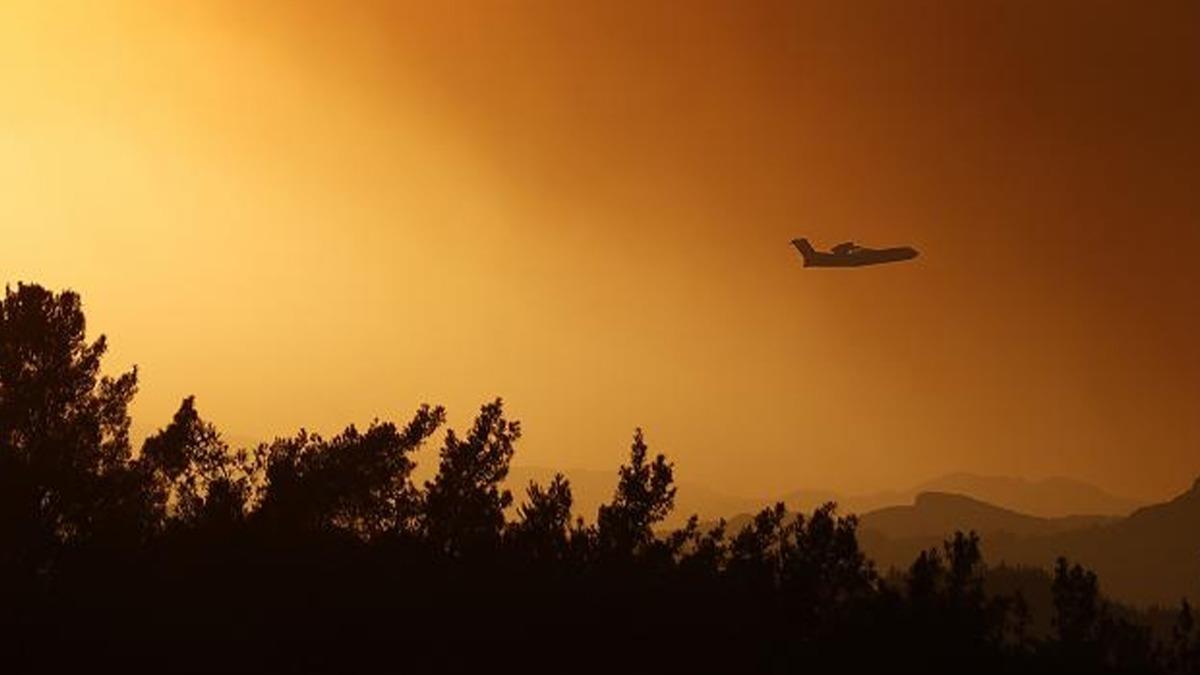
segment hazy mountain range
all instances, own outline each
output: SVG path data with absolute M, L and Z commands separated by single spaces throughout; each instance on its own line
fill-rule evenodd
M 1030 565 L 1049 569 L 1060 554 L 1097 572 L 1104 591 L 1119 600 L 1140 605 L 1176 605 L 1181 597 L 1200 598 L 1200 479 L 1190 489 L 1168 502 L 1141 507 L 1133 500 L 1115 496 L 1087 483 L 1065 478 L 1038 480 L 956 473 L 933 479 L 908 490 L 849 496 L 815 490 L 796 491 L 777 499 L 755 499 L 727 495 L 698 484 L 679 482 L 675 511 L 665 527 L 677 527 L 694 513 L 708 524 L 725 517 L 730 532 L 737 532 L 760 508 L 783 500 L 791 511 L 807 511 L 827 501 L 838 501 L 840 513 L 858 513 L 861 545 L 881 570 L 908 567 L 921 550 L 937 546 L 956 530 L 975 531 L 981 536 L 984 555 L 989 564 Z M 616 471 L 564 470 L 571 481 L 577 514 L 592 522 L 600 504 L 611 500 L 616 483 Z M 513 467 L 508 484 L 519 504 L 529 480 L 548 481 L 555 471 L 536 467 Z
M 908 567 L 921 549 L 934 547 L 955 530 L 975 530 L 981 537 L 984 556 L 988 562 L 1049 567 L 1060 554 L 1097 572 L 1103 591 L 1118 599 L 1137 604 L 1177 605 L 1181 597 L 1200 598 L 1200 479 L 1189 490 L 1167 502 L 1140 508 L 1127 517 L 1097 516 L 1072 516 L 1049 518 L 1026 515 L 962 495 L 942 493 L 920 494 L 911 505 L 885 508 L 863 514 L 860 518 L 860 541 L 864 549 L 881 569 Z
M 1119 516 L 1127 515 L 1142 504 L 1134 500 L 1113 495 L 1092 485 L 1072 479 L 1057 477 L 1034 481 L 1011 477 L 987 476 L 965 473 L 952 473 L 919 484 L 908 489 L 849 495 L 820 490 L 798 490 L 782 495 L 765 495 L 759 498 L 729 495 L 700 484 L 683 481 L 678 484 L 676 507 L 667 525 L 681 524 L 694 513 L 704 520 L 728 519 L 741 513 L 753 512 L 782 500 L 792 511 L 808 511 L 828 501 L 837 502 L 840 513 L 864 513 L 886 507 L 911 504 L 917 495 L 928 492 L 943 492 L 967 495 L 988 503 L 1035 516 L 1054 517 L 1080 514 Z M 594 519 L 598 506 L 610 500 L 616 485 L 617 472 L 585 469 L 569 469 L 561 472 L 570 479 L 577 513 L 590 521 Z M 519 503 L 530 480 L 545 483 L 553 477 L 555 470 L 543 467 L 513 466 L 507 483 Z
M 841 512 L 862 513 L 886 507 L 910 504 L 920 493 L 939 492 L 967 495 L 994 505 L 1035 516 L 1056 517 L 1083 514 L 1120 516 L 1129 514 L 1143 504 L 1135 500 L 1114 495 L 1088 483 L 1064 477 L 1054 477 L 1038 480 L 1001 476 L 989 476 L 960 472 L 945 475 L 921 483 L 906 490 L 888 491 L 856 495 L 844 495 L 818 490 L 802 490 L 787 494 L 782 499 L 790 509 L 808 511 L 827 501 L 836 501 Z

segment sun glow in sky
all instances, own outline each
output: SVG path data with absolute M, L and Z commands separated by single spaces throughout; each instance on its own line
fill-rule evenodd
M 460 427 L 486 399 L 501 395 L 527 427 L 518 463 L 615 469 L 637 424 L 678 463 L 680 476 L 730 492 L 764 496 L 808 485 L 858 491 L 906 485 L 946 471 L 1075 476 L 1133 496 L 1161 497 L 1187 486 L 1200 469 L 1200 272 L 1194 258 L 1200 242 L 1200 11 L 1194 3 L 1057 2 L 659 3 L 477 3 L 431 8 L 426 3 L 142 2 L 15 2 L 0 6 L 0 278 L 80 291 L 93 329 L 111 339 L 110 368 L 140 367 L 135 424 L 144 431 L 163 425 L 186 394 L 229 436 L 249 442 L 306 427 L 328 432 L 375 417 L 403 419 L 422 401 L 445 404 Z M 846 272 L 802 270 L 787 241 L 802 234 L 821 244 L 914 245 L 924 253 L 915 263 Z

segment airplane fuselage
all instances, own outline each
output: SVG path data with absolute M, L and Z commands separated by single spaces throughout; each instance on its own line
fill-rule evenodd
M 864 248 L 846 244 L 844 250 L 836 246 L 834 252 L 817 251 L 806 239 L 795 239 L 792 243 L 802 255 L 805 267 L 856 267 L 909 260 L 918 256 L 918 251 L 911 247 L 897 247 L 881 249 Z
M 830 253 L 818 252 L 805 256 L 804 267 L 854 267 L 903 261 L 915 258 L 919 253 L 911 247 L 895 247 L 883 249 L 859 249 L 850 254 L 839 255 Z

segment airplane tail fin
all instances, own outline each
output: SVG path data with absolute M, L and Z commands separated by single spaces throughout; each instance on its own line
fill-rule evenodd
M 806 266 L 810 263 L 811 257 L 815 250 L 809 241 L 805 238 L 792 239 L 792 243 L 798 250 L 802 256 Z

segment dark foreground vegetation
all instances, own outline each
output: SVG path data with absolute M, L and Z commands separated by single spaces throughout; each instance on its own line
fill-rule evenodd
M 1103 601 L 1094 574 L 1060 559 L 1049 584 L 1049 616 L 1033 616 L 1024 596 L 988 585 L 978 537 L 964 533 L 918 556 L 906 572 L 883 578 L 858 548 L 855 518 L 839 516 L 831 504 L 803 516 L 768 508 L 737 534 L 691 525 L 669 534 L 655 533 L 674 501 L 672 464 L 650 453 L 639 430 L 613 496 L 590 525 L 571 517 L 571 486 L 561 477 L 515 498 L 502 487 L 521 429 L 497 401 L 486 404 L 465 433 L 445 432 L 436 477 L 422 485 L 413 484 L 411 453 L 443 428 L 444 410 L 423 405 L 404 425 L 381 421 L 328 438 L 305 432 L 248 450 L 231 450 L 187 398 L 172 421 L 133 452 L 127 410 L 136 388 L 136 373 L 102 377 L 103 338 L 88 344 L 78 296 L 21 284 L 0 303 L 0 668 L 6 672 L 357 672 L 509 672 L 1058 672 L 1200 672 L 1200 644 L 1186 603 L 1165 638 L 1122 617 Z

